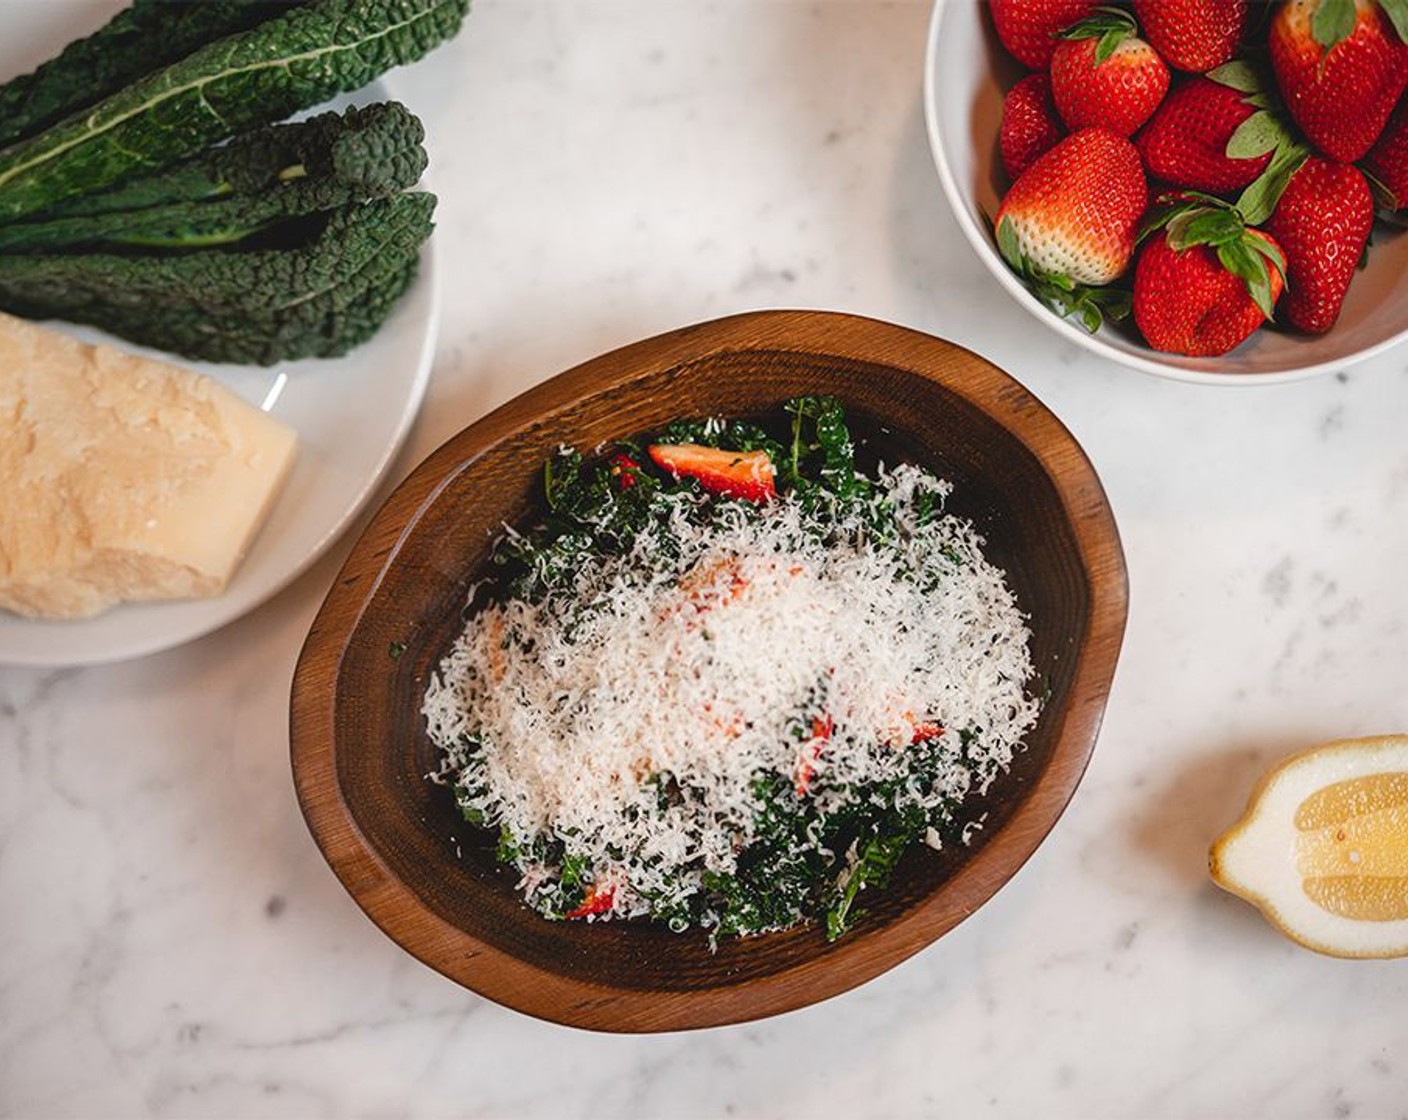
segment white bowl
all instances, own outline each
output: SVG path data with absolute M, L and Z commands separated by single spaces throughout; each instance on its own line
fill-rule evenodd
M 924 98 L 930 145 L 944 191 L 971 246 L 1015 301 L 1057 333 L 1099 355 L 1146 372 L 1178 380 L 1214 384 L 1263 384 L 1295 380 L 1345 367 L 1381 352 L 1408 337 L 1408 236 L 1376 226 L 1368 266 L 1354 276 L 1337 325 L 1323 336 L 1314 337 L 1277 329 L 1262 329 L 1230 354 L 1215 358 L 1191 358 L 1154 351 L 1144 343 L 1131 323 L 1105 325 L 1093 336 L 1076 323 L 1061 319 L 1032 296 L 1002 260 L 987 229 L 1007 182 L 997 153 L 1002 96 L 1025 71 L 1000 45 L 983 0 L 936 0 L 927 43 Z

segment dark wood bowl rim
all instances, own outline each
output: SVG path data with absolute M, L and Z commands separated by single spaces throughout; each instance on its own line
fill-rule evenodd
M 490 999 L 540 1018 L 589 1029 L 632 1032 L 697 1028 L 751 1020 L 819 1002 L 872 978 L 923 948 L 980 906 L 1019 870 L 1060 817 L 1084 774 L 1096 740 L 1122 639 L 1127 609 L 1127 576 L 1115 521 L 1094 468 L 1069 431 L 1025 388 L 989 362 L 951 343 L 891 323 L 838 312 L 759 311 L 690 326 L 601 355 L 526 391 L 446 441 L 405 479 L 364 528 L 321 607 L 301 652 L 293 680 L 290 722 L 291 763 L 302 814 L 325 859 L 359 906 L 393 940 L 428 966 Z M 941 914 L 931 898 L 874 938 L 859 937 L 829 954 L 825 967 L 797 983 L 808 962 L 737 985 L 680 993 L 621 989 L 547 972 L 473 937 L 431 912 L 389 868 L 358 828 L 336 779 L 333 696 L 342 657 L 385 572 L 393 565 L 408 531 L 450 479 L 523 427 L 562 412 L 588 397 L 721 352 L 762 349 L 820 354 L 901 368 L 936 382 L 994 419 L 1026 446 L 1052 480 L 1074 532 L 1090 591 L 1089 625 L 1050 762 L 1004 827 L 1018 837 L 1012 844 L 987 843 L 935 895 L 969 889 L 973 901 L 961 915 Z M 970 360 L 958 380 L 939 372 L 957 351 Z M 376 556 L 377 541 L 388 539 L 388 528 L 397 543 Z M 375 577 L 349 579 L 347 574 L 370 571 Z

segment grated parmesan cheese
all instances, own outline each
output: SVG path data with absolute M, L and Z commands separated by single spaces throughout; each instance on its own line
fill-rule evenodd
M 600 908 L 593 917 L 640 915 L 699 891 L 705 874 L 732 874 L 757 827 L 754 781 L 762 773 L 790 775 L 821 810 L 837 809 L 859 788 L 898 778 L 897 806 L 939 810 L 986 786 L 1007 768 L 1039 709 L 1023 688 L 1032 671 L 1028 629 L 1001 572 L 985 560 L 973 526 L 948 514 L 921 518 L 919 497 L 945 499 L 950 485 L 913 466 L 880 471 L 875 492 L 892 514 L 893 530 L 883 542 L 858 506 L 819 528 L 804 499 L 787 492 L 763 506 L 720 502 L 703 525 L 696 493 L 661 494 L 669 515 L 640 533 L 629 553 L 579 567 L 566 594 L 494 603 L 475 612 L 429 686 L 423 708 L 431 738 L 446 754 L 444 777 L 457 785 L 462 806 L 503 830 L 524 853 L 545 836 L 591 869 Z M 937 734 L 944 762 L 932 783 L 910 777 L 912 743 Z M 520 887 L 530 903 L 541 903 L 561 868 L 524 858 Z M 940 846 L 933 827 L 922 832 L 924 843 Z M 667 780 L 676 796 L 661 797 Z

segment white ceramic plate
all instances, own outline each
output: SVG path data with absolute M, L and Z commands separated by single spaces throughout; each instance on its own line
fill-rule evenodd
M 0 665 L 63 666 L 109 662 L 157 652 L 208 634 L 260 605 L 301 574 L 348 528 L 388 471 L 420 407 L 429 378 L 439 314 L 439 279 L 432 245 L 422 252 L 420 275 L 376 337 L 341 359 L 292 362 L 268 368 L 181 363 L 217 378 L 245 399 L 263 407 L 299 432 L 298 460 L 262 531 L 223 595 L 216 598 L 123 605 L 87 621 L 36 622 L 0 610 Z M 0 80 L 26 68 L 25 60 L 48 57 L 79 31 L 54 8 L 22 4 L 0 11 Z M 391 96 L 379 82 L 350 99 L 364 104 Z M 49 324 L 89 341 L 105 340 L 101 332 L 60 324 Z M 170 360 L 171 356 L 117 341 L 116 345 Z M 27 52 L 20 39 L 34 44 Z
M 245 399 L 260 405 L 299 432 L 298 460 L 262 531 L 225 592 L 216 598 L 122 605 L 92 619 L 63 622 L 28 620 L 0 610 L 0 664 L 39 666 L 92 664 L 131 658 L 176 646 L 216 630 L 263 603 L 303 572 L 342 534 L 366 503 L 392 463 L 419 408 L 429 378 L 438 316 L 439 282 L 430 246 L 422 254 L 421 275 L 379 334 L 342 359 L 292 362 L 268 368 L 182 363 L 218 378 Z M 103 338 L 100 332 L 51 324 L 92 342 Z
M 1260 385 L 1295 380 L 1345 367 L 1379 353 L 1408 337 L 1408 233 L 1387 234 L 1376 226 L 1367 269 L 1355 275 L 1336 327 L 1321 337 L 1263 329 L 1230 354 L 1216 358 L 1192 358 L 1159 353 L 1147 347 L 1131 325 L 1106 325 L 1093 336 L 1071 321 L 1060 319 L 1033 297 L 1002 261 L 984 223 L 995 215 L 1005 183 L 996 152 L 1003 94 L 1025 71 L 1002 50 L 980 0 L 936 0 L 931 20 L 926 55 L 924 100 L 930 145 L 943 189 L 967 240 L 995 277 L 1017 303 L 1063 337 L 1099 355 L 1143 371 L 1183 381 L 1223 385 Z

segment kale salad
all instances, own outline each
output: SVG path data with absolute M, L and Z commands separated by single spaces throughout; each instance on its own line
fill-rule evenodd
M 719 418 L 675 422 L 648 441 L 583 452 L 564 447 L 544 466 L 545 517 L 529 530 L 508 529 L 495 548 L 496 575 L 472 590 L 463 631 L 428 686 L 422 710 L 443 764 L 435 779 L 450 786 L 467 821 L 488 832 L 528 904 L 549 919 L 644 918 L 711 936 L 754 934 L 816 921 L 833 940 L 859 920 L 863 891 L 883 888 L 902 855 L 914 847 L 966 843 L 983 822 L 968 801 L 1008 768 L 1038 713 L 1025 617 L 971 524 L 945 511 L 951 485 L 914 465 L 859 471 L 843 409 L 828 397 L 789 400 L 767 425 Z

